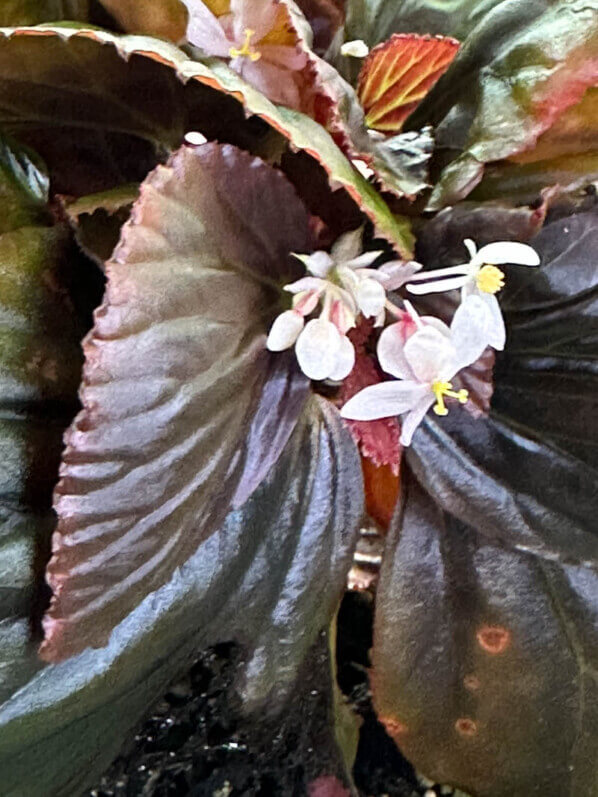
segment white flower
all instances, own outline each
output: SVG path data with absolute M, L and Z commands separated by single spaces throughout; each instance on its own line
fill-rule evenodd
M 498 350 L 504 349 L 506 335 L 504 322 L 498 301 L 495 295 L 504 285 L 504 273 L 497 268 L 497 264 L 514 264 L 530 266 L 538 266 L 541 260 L 533 248 L 525 244 L 514 242 L 496 242 L 483 246 L 478 252 L 474 242 L 467 238 L 464 243 L 470 254 L 470 262 L 463 264 L 425 272 L 413 277 L 414 284 L 407 285 L 407 289 L 414 294 L 423 294 L 448 291 L 461 288 L 462 299 L 472 295 L 477 296 L 484 301 L 491 319 L 487 344 Z
M 470 296 L 462 302 L 455 313 L 450 328 L 438 319 L 430 317 L 419 318 L 411 306 L 405 303 L 418 328 L 405 340 L 403 325 L 399 323 L 387 327 L 381 334 L 377 351 L 381 368 L 399 380 L 384 382 L 365 388 L 348 401 L 341 410 L 341 415 L 347 419 L 364 421 L 403 414 L 401 437 L 401 445 L 408 446 L 416 429 L 431 406 L 437 415 L 445 415 L 449 412 L 444 402 L 445 397 L 454 398 L 464 404 L 468 397 L 467 390 L 453 391 L 451 380 L 460 370 L 478 359 L 486 347 L 487 343 L 489 317 L 483 300 L 476 296 Z
M 294 345 L 300 367 L 309 378 L 317 380 L 326 379 L 340 380 L 345 378 L 353 368 L 355 356 L 354 348 L 345 334 L 355 325 L 357 315 L 361 313 L 366 317 L 374 317 L 379 326 L 385 321 L 386 290 L 394 289 L 405 283 L 421 268 L 420 263 L 393 261 L 377 269 L 368 268 L 383 252 L 377 251 L 361 254 L 363 229 L 359 228 L 340 237 L 330 252 L 318 251 L 310 255 L 295 255 L 305 266 L 310 275 L 284 286 L 284 290 L 294 294 L 292 310 L 285 311 L 276 318 L 267 339 L 267 349 L 279 352 Z M 321 303 L 322 307 L 320 317 L 305 324 L 305 320 Z

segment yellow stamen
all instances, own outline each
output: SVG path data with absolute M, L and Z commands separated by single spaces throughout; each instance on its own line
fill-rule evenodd
M 441 381 L 435 381 L 432 385 L 432 390 L 436 398 L 437 402 L 433 407 L 434 412 L 440 416 L 444 416 L 448 414 L 448 409 L 444 403 L 444 396 L 455 398 L 462 404 L 466 403 L 468 399 L 468 390 L 462 389 L 457 392 L 453 391 L 451 382 Z
M 244 57 L 248 57 L 253 63 L 261 58 L 261 54 L 259 51 L 252 49 L 250 42 L 255 32 L 251 29 L 247 28 L 244 30 L 245 40 L 240 50 L 234 47 L 230 48 L 229 52 L 230 58 Z
M 504 286 L 504 273 L 494 265 L 485 264 L 478 272 L 476 278 L 477 285 L 480 290 L 486 293 L 494 294 L 501 290 Z

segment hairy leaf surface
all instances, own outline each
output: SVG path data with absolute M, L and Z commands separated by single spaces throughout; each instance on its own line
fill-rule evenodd
M 112 260 L 107 265 L 107 289 L 103 304 L 95 313 L 95 325 L 84 343 L 85 363 L 81 398 L 83 409 L 68 433 L 55 504 L 59 520 L 47 577 L 55 595 L 46 622 L 42 656 L 52 661 L 105 642 L 111 629 L 137 605 L 141 596 L 161 586 L 223 521 L 249 457 L 245 440 L 263 450 L 266 443 L 249 430 L 263 388 L 272 397 L 270 412 L 279 413 L 284 421 L 276 439 L 269 437 L 271 462 L 276 459 L 301 408 L 293 392 L 276 392 L 267 382 L 271 356 L 265 349 L 265 334 L 276 310 L 279 285 L 297 277 L 301 269 L 289 253 L 309 251 L 308 217 L 304 207 L 281 172 L 229 145 L 183 147 L 165 167 L 158 167 L 141 186 L 140 195 Z

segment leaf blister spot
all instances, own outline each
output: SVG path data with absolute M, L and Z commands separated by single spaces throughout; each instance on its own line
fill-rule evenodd
M 477 723 L 472 719 L 467 717 L 463 717 L 458 719 L 455 723 L 455 729 L 461 736 L 468 737 L 472 737 L 476 735 L 478 730 Z
M 397 719 L 390 717 L 379 717 L 379 720 L 390 735 L 394 737 L 406 734 L 409 729 L 407 725 Z
M 483 650 L 492 655 L 497 655 L 506 651 L 510 644 L 511 640 L 511 634 L 506 628 L 499 626 L 484 626 L 478 630 L 476 637 L 479 644 Z
M 466 689 L 471 692 L 477 692 L 481 687 L 481 683 L 479 679 L 476 675 L 472 674 L 467 674 L 463 680 L 463 684 Z

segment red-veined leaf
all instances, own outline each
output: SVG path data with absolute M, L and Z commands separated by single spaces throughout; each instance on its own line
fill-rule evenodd
M 412 34 L 395 34 L 387 41 L 374 48 L 364 61 L 358 80 L 358 95 L 365 113 L 365 121 L 369 128 L 391 135 L 399 132 L 405 120 L 449 67 L 459 48 L 459 41 L 449 37 Z

